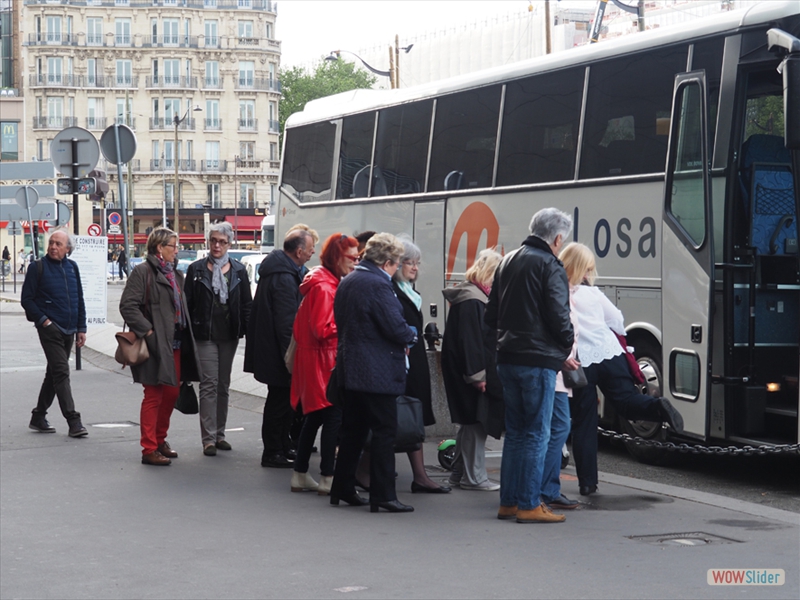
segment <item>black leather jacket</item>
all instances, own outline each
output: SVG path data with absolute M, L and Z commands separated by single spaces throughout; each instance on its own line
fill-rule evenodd
M 211 325 L 214 293 L 212 287 L 212 271 L 208 269 L 209 258 L 206 257 L 192 263 L 187 270 L 184 289 L 195 340 L 202 341 L 207 341 L 211 339 Z M 252 297 L 249 280 L 245 266 L 237 260 L 231 258 L 229 263 L 231 267 L 230 284 L 228 294 L 228 302 L 231 312 L 232 335 L 236 338 L 243 338 L 246 332 L 252 303 Z
M 496 272 L 484 318 L 486 323 L 497 330 L 498 363 L 521 365 L 546 368 L 558 371 L 568 357 L 572 347 L 574 334 L 570 319 L 569 288 L 567 276 L 562 264 L 553 254 L 546 241 L 534 236 L 529 236 L 520 248 L 505 256 Z

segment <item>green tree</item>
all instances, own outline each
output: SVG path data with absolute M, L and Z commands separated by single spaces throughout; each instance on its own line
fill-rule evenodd
M 294 67 L 280 71 L 282 95 L 279 105 L 279 122 L 281 141 L 282 142 L 286 119 L 293 113 L 302 111 L 308 101 L 355 89 L 370 89 L 377 79 L 372 74 L 356 68 L 354 63 L 344 61 L 340 59 L 335 61 L 322 60 L 315 68 L 312 74 L 302 67 Z

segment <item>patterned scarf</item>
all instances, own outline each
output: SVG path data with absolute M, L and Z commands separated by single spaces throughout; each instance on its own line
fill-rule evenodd
M 183 313 L 181 300 L 180 289 L 175 276 L 174 268 L 174 263 L 167 263 L 161 256 L 157 256 L 159 270 L 166 278 L 173 290 L 173 304 L 175 312 L 175 322 L 182 330 L 186 325 L 186 319 Z
M 228 294 L 228 286 L 221 269 L 230 261 L 227 251 L 218 259 L 216 259 L 210 255 L 208 257 L 213 267 L 212 274 L 212 287 L 213 291 L 219 298 L 220 304 L 227 304 Z

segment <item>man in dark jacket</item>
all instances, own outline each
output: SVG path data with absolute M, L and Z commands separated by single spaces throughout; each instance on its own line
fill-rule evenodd
M 127 266 L 128 262 L 126 253 L 124 247 L 120 246 L 118 255 L 117 260 L 119 271 L 119 278 L 121 282 L 124 278 L 124 276 L 127 272 Z
M 29 427 L 37 432 L 50 433 L 56 432 L 45 417 L 56 395 L 63 415 L 68 423 L 70 437 L 82 437 L 89 434 L 83 426 L 80 414 L 75 409 L 70 382 L 69 358 L 73 341 L 77 333 L 76 347 L 81 348 L 85 344 L 87 327 L 83 292 L 77 264 L 66 257 L 73 248 L 71 237 L 63 230 L 57 230 L 50 236 L 47 254 L 38 265 L 35 261 L 28 269 L 21 293 L 21 303 L 26 313 L 27 319 L 35 324 L 47 361 L 46 374 L 40 390 L 37 406 L 33 410 Z
M 291 468 L 289 431 L 294 415 L 290 402 L 291 376 L 286 367 L 284 357 L 291 340 L 294 319 L 302 299 L 299 288 L 306 271 L 305 265 L 314 253 L 314 235 L 308 230 L 296 229 L 289 232 L 284 239 L 283 249 L 275 249 L 263 260 L 259 269 L 259 281 L 250 316 L 246 341 L 244 371 L 253 373 L 257 380 L 268 385 L 268 391 L 262 420 L 262 439 L 264 446 L 261 464 L 265 467 Z
M 515 519 L 523 523 L 564 521 L 563 515 L 555 515 L 540 498 L 544 462 L 549 441 L 557 372 L 563 368 L 576 369 L 578 364 L 567 360 L 573 343 L 574 333 L 570 320 L 569 287 L 567 275 L 557 255 L 572 229 L 572 218 L 553 207 L 536 212 L 530 224 L 530 236 L 524 240 L 520 248 L 505 256 L 496 272 L 485 315 L 485 322 L 497 330 L 497 371 L 503 385 L 506 414 L 506 435 L 501 466 L 501 495 L 498 519 Z

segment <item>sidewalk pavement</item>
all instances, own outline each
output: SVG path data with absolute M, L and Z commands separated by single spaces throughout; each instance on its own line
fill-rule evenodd
M 181 456 L 165 469 L 140 465 L 137 422 L 142 387 L 131 384 L 128 374 L 93 365 L 103 349 L 97 346 L 71 378 L 77 405 L 90 432 L 88 438 L 76 440 L 66 437 L 66 424 L 56 407 L 48 416 L 58 433 L 45 435 L 26 429 L 45 361 L 18 304 L 0 301 L 0 507 L 0 598 L 34 597 L 49 598 L 339 598 L 344 594 L 357 598 L 723 598 L 731 597 L 798 598 L 800 518 L 797 514 L 714 495 L 601 473 L 601 493 L 582 499 L 581 509 L 567 512 L 565 524 L 525 525 L 495 519 L 499 494 L 456 489 L 446 495 L 410 494 L 411 473 L 408 461 L 397 455 L 399 499 L 416 507 L 413 515 L 371 514 L 364 507 L 331 507 L 325 497 L 289 492 L 290 470 L 260 468 L 260 413 L 235 404 L 230 410 L 227 438 L 235 449 L 212 458 L 203 456 L 197 417 L 174 414 L 168 440 Z M 746 587 L 708 586 L 709 568 L 784 569 L 786 581 L 782 586 Z M 426 468 L 435 480 L 444 484 L 449 474 L 437 467 L 435 441 L 425 443 Z M 562 473 L 563 493 L 579 499 L 573 468 Z M 486 461 L 491 476 L 498 480 L 500 460 L 493 452 Z M 318 456 L 314 456 L 310 473 L 318 475 Z

